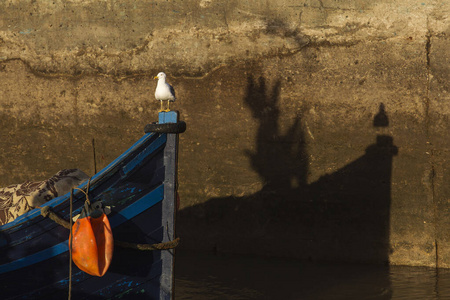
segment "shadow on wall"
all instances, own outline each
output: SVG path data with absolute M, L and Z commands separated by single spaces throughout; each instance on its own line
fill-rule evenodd
M 376 135 L 374 144 L 368 146 L 364 155 L 335 172 L 324 176 L 315 182 L 307 184 L 308 160 L 301 117 L 298 118 L 283 136 L 279 130 L 280 112 L 279 107 L 280 81 L 269 89 L 263 78 L 256 79 L 249 77 L 245 102 L 252 111 L 254 118 L 259 120 L 256 151 L 247 153 L 251 161 L 252 166 L 264 180 L 264 187 L 258 192 L 252 195 L 240 197 L 213 198 L 202 204 L 184 209 L 179 212 L 177 231 L 183 241 L 183 246 L 189 249 L 211 249 L 222 252 L 247 253 L 293 257 L 302 259 L 381 263 L 387 263 L 390 250 L 389 235 L 392 160 L 398 150 L 393 144 L 393 137 L 386 135 Z M 373 127 L 385 127 L 390 124 L 384 105 L 380 103 L 380 109 L 373 122 Z

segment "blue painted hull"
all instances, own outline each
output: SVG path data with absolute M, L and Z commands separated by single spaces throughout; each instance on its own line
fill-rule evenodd
M 91 179 L 89 194 L 90 202 L 101 201 L 112 208 L 112 212 L 108 215 L 115 240 L 134 243 L 151 244 L 169 241 L 175 239 L 176 176 L 177 134 L 155 133 L 147 133 L 123 154 Z M 40 215 L 40 211 L 36 209 L 0 227 L 0 299 L 63 299 L 67 297 L 69 289 L 69 255 L 68 246 L 69 230 Z M 102 277 L 91 276 L 81 271 L 73 264 L 71 295 L 75 299 L 173 299 L 173 250 L 145 251 L 115 247 L 111 265 L 107 273 Z M 46 204 L 61 217 L 69 221 L 69 194 L 51 200 Z M 83 193 L 75 191 L 73 205 L 75 215 L 80 212 L 85 200 Z M 168 113 L 167 117 L 174 117 Z

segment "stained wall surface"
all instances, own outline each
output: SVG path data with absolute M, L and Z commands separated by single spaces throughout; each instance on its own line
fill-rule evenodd
M 449 165 L 450 67 L 450 5 L 447 1 L 271 0 L 260 1 L 188 0 L 46 1 L 7 0 L 0 2 L 0 186 L 49 177 L 60 169 L 77 167 L 91 175 L 105 166 L 141 136 L 145 124 L 156 120 L 159 103 L 154 100 L 155 74 L 164 70 L 177 93 L 176 107 L 189 128 L 180 138 L 179 175 L 181 202 L 177 225 L 183 248 L 228 252 L 296 257 L 306 259 L 450 267 L 450 169 Z

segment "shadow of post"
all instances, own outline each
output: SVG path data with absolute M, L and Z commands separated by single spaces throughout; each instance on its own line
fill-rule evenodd
M 283 135 L 280 130 L 280 82 L 276 82 L 272 89 L 268 90 L 264 78 L 255 79 L 249 76 L 245 102 L 252 112 L 253 117 L 259 121 L 256 139 L 256 148 L 254 152 L 246 151 L 253 168 L 261 177 L 264 184 L 261 190 L 251 195 L 240 197 L 213 198 L 204 203 L 181 210 L 178 215 L 178 232 L 186 248 L 239 253 L 245 253 L 292 257 L 303 259 L 379 263 L 387 263 L 390 251 L 389 240 L 392 160 L 398 151 L 390 135 L 377 135 L 374 144 L 368 146 L 364 155 L 333 173 L 322 176 L 315 182 L 307 185 L 308 159 L 301 116 L 297 118 Z M 379 112 L 374 119 L 373 127 L 385 127 L 389 125 L 389 119 L 382 103 Z

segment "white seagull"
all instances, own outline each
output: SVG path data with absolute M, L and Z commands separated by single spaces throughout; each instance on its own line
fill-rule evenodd
M 169 107 L 170 105 L 170 101 L 174 102 L 176 100 L 175 93 L 175 92 L 172 86 L 166 82 L 166 75 L 164 72 L 160 72 L 157 76 L 154 77 L 154 79 L 158 79 L 157 88 L 156 86 L 155 95 L 156 100 L 161 101 L 161 108 L 160 112 L 166 111 L 164 112 L 166 112 L 170 111 Z M 167 108 L 165 111 L 163 108 L 163 101 L 167 101 Z

